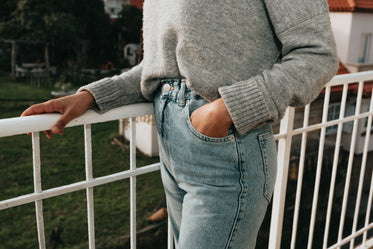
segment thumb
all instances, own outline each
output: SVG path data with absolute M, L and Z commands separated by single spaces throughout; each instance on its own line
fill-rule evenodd
M 51 130 L 53 134 L 58 134 L 62 135 L 63 133 L 63 129 L 67 124 L 70 120 L 71 122 L 72 117 L 66 113 L 64 113 L 57 121 L 53 126 Z

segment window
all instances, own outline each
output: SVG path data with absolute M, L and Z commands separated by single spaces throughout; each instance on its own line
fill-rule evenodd
M 132 47 L 129 46 L 127 49 L 127 56 L 133 56 L 134 52 Z
M 361 36 L 360 51 L 358 61 L 360 63 L 367 63 L 369 58 L 370 48 L 371 43 L 372 39 L 372 33 L 363 33 Z
M 330 121 L 339 119 L 341 106 L 340 103 L 332 103 L 329 105 L 328 112 L 328 116 L 327 121 Z M 352 103 L 346 103 L 345 116 L 346 117 L 354 115 L 355 109 L 355 102 L 350 102 Z M 353 123 L 352 121 L 349 122 L 345 123 L 344 122 L 342 131 L 345 133 L 352 133 Z M 326 128 L 326 135 L 330 135 L 337 134 L 338 125 L 334 125 Z
M 339 119 L 340 111 L 340 104 L 338 103 L 332 103 L 331 105 L 330 103 L 328 110 L 328 114 L 327 121 L 331 121 L 334 120 Z M 335 126 L 330 126 L 326 128 L 326 134 L 329 135 L 335 134 L 337 133 L 337 129 L 338 125 L 333 125 Z

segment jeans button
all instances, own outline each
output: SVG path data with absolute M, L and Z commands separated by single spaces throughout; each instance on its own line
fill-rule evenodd
M 171 88 L 170 84 L 164 84 L 162 88 L 163 91 L 165 92 L 169 92 Z

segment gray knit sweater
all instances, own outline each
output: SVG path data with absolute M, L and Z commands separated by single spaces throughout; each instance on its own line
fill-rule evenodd
M 303 106 L 316 98 L 325 83 L 333 77 L 338 66 L 335 44 L 330 25 L 326 0 L 232 0 L 228 1 L 208 0 L 145 0 L 143 25 L 144 55 L 142 63 L 126 73 L 94 82 L 82 88 L 91 92 L 95 98 L 99 110 L 103 112 L 115 107 L 143 101 L 151 101 L 159 87 L 160 79 L 169 78 L 186 78 L 188 87 L 210 101 L 222 97 L 235 126 L 239 133 L 244 134 L 251 129 L 264 123 L 272 123 L 280 120 L 288 106 Z

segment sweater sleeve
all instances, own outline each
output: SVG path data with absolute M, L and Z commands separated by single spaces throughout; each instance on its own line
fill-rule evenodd
M 219 92 L 225 103 L 235 126 L 240 134 L 244 134 L 253 128 L 265 123 L 273 123 L 279 121 L 283 116 L 288 106 L 300 107 L 306 105 L 316 98 L 325 84 L 335 75 L 338 65 L 335 42 L 331 29 L 327 3 L 323 0 L 290 0 L 286 1 L 278 0 L 264 0 L 268 16 L 272 24 L 275 35 L 279 42 L 281 56 L 279 60 L 272 68 L 244 81 L 238 82 L 232 85 L 219 88 Z
M 121 106 L 146 101 L 142 94 L 140 85 L 142 72 L 142 65 L 140 64 L 128 71 L 116 76 L 106 78 L 93 82 L 78 89 L 78 92 L 84 90 L 88 91 L 92 94 L 95 99 L 97 107 L 99 112 L 105 112 L 111 109 Z

